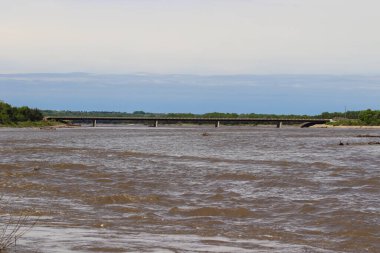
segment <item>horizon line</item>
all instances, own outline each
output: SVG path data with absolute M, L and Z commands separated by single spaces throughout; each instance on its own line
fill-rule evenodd
M 162 75 L 162 76 L 166 75 L 189 76 L 248 76 L 333 76 L 337 77 L 342 76 L 361 76 L 365 77 L 376 76 L 380 76 L 380 73 L 374 74 L 360 74 L 354 73 L 346 74 L 338 73 L 334 74 L 328 73 L 320 73 L 316 74 L 308 73 L 276 73 L 268 74 L 246 73 L 227 74 L 219 73 L 201 74 L 197 73 L 166 73 L 144 72 L 127 72 L 123 73 L 99 72 L 68 71 L 66 72 L 26 72 L 4 73 L 0 73 L 0 76 L 25 75 L 96 75 L 140 75 Z

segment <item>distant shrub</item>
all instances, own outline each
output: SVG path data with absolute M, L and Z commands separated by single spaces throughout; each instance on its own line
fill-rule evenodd
M 0 124 L 7 124 L 11 123 L 20 122 L 30 121 L 32 122 L 36 121 L 40 121 L 44 118 L 40 110 L 36 109 L 32 109 L 26 106 L 20 107 L 13 107 L 10 105 L 4 102 L 0 101 Z
M 359 118 L 361 121 L 367 125 L 379 125 L 380 123 L 380 111 L 376 111 L 368 109 L 364 111 L 361 111 L 359 114 Z

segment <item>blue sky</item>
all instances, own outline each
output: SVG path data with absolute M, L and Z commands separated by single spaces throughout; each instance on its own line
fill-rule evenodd
M 106 110 L 189 111 L 196 112 L 217 111 L 290 113 L 318 113 L 322 111 L 344 110 L 344 106 L 355 109 L 378 108 L 380 56 L 380 33 L 378 32 L 380 1 L 374 0 L 140 0 L 1 0 L 0 5 L 0 73 L 0 99 L 11 103 L 58 109 Z M 20 76 L 10 78 L 3 74 L 32 73 L 69 73 L 74 72 L 93 73 L 77 80 L 70 74 L 65 81 L 39 76 L 20 80 Z M 137 73 L 149 73 L 149 81 L 142 81 Z
M 150 112 L 185 112 L 202 113 L 218 111 L 223 112 L 253 113 L 304 114 L 318 114 L 325 111 L 344 111 L 345 107 L 349 110 L 356 110 L 380 107 L 380 76 L 292 75 L 161 75 L 153 74 L 107 75 L 100 75 L 80 73 L 70 74 L 28 74 L 0 75 L 0 92 L 2 99 L 17 106 L 26 105 L 43 109 L 74 110 L 123 111 L 132 112 L 138 110 L 142 110 Z

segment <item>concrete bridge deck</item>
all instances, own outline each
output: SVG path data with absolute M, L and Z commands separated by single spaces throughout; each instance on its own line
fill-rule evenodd
M 323 124 L 332 121 L 329 119 L 314 119 L 312 118 L 306 119 L 266 118 L 189 118 L 181 117 L 183 118 L 171 117 L 99 117 L 77 116 L 47 116 L 43 119 L 47 120 L 68 121 L 87 121 L 92 122 L 93 126 L 96 126 L 97 121 L 126 121 L 142 123 L 151 122 L 154 127 L 157 127 L 159 122 L 168 124 L 179 123 L 193 123 L 198 124 L 202 123 L 215 124 L 215 127 L 219 127 L 222 123 L 226 124 L 259 123 L 271 123 L 275 124 L 279 128 L 281 128 L 282 124 L 299 124 L 303 127 L 309 127 L 313 125 L 319 124 Z

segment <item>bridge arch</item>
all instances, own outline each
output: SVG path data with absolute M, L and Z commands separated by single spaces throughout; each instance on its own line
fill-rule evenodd
M 319 124 L 323 124 L 326 122 L 307 122 L 302 124 L 301 123 L 301 128 L 306 128 Z

